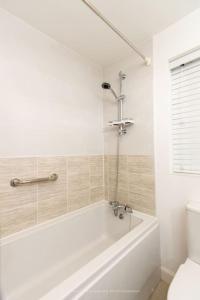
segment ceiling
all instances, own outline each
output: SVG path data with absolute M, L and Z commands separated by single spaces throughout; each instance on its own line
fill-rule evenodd
M 36 28 L 83 55 L 104 66 L 112 64 L 126 57 L 131 55 L 132 52 L 126 44 L 122 41 L 96 16 L 89 10 L 81 0 L 0 0 L 0 7 L 4 8 Z M 200 7 L 200 0 L 105 0 L 90 0 L 94 5 L 138 47 L 143 44 L 146 40 L 150 40 L 154 34 L 162 30 L 194 10 Z

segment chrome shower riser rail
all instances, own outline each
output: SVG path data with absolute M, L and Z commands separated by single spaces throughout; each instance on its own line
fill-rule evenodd
M 92 4 L 87 0 L 82 0 L 84 4 L 86 4 L 101 20 L 108 25 L 110 29 L 114 31 L 131 49 L 139 55 L 144 61 L 145 65 L 149 66 L 151 64 L 151 60 L 150 58 L 145 56 L 131 41 L 126 38 L 124 34 L 117 29 L 109 20 L 105 18 L 99 10 Z
M 13 178 L 10 182 L 10 184 L 12 187 L 16 187 L 21 185 L 37 183 L 52 181 L 56 181 L 58 179 L 58 175 L 54 173 L 50 175 L 51 176 L 39 178 L 23 179 Z

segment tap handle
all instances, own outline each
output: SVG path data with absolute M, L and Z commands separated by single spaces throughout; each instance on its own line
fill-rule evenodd
M 118 201 L 110 201 L 109 204 L 114 207 L 117 206 L 118 206 L 119 202 L 118 204 Z
M 125 206 L 125 211 L 128 213 L 133 213 L 133 210 L 130 206 L 126 205 Z

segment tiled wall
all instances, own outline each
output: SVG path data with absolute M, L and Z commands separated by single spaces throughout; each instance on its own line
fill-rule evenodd
M 153 159 L 151 156 L 127 155 L 120 155 L 119 160 L 119 175 L 117 197 L 115 193 L 116 187 L 116 169 L 117 157 L 114 155 L 105 156 L 105 192 L 106 198 L 110 200 L 114 200 L 117 198 L 118 201 L 129 204 L 133 208 L 137 210 L 151 214 L 155 214 L 154 188 L 154 176 Z
M 28 158 L 4 158 L 0 159 L 0 204 L 1 236 L 5 236 L 66 213 L 67 211 L 71 211 L 96 201 L 104 199 L 103 160 L 103 156 L 82 156 L 80 157 L 50 157 Z M 27 185 L 15 187 L 11 187 L 9 183 L 11 178 L 17 177 L 18 178 L 45 177 L 52 173 L 56 173 L 60 176 L 57 181 L 31 185 Z
M 4 158 L 0 159 L 0 205 L 1 235 L 5 236 L 61 215 L 89 204 L 103 199 L 110 200 L 115 200 L 116 174 L 116 156 L 110 155 L 108 156 L 52 157 L 18 158 Z M 130 156 L 120 155 L 119 160 L 119 183 L 118 187 L 117 198 L 120 202 L 127 203 L 132 207 L 138 210 L 152 214 L 154 214 L 154 188 L 153 161 L 150 156 Z M 15 177 L 24 179 L 34 177 L 46 177 L 52 173 L 57 173 L 59 176 L 57 181 L 30 185 L 19 186 L 14 188 L 10 186 L 10 179 Z

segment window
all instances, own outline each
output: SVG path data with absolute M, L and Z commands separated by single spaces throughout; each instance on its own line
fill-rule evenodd
M 172 163 L 173 171 L 177 173 L 187 173 L 200 174 L 200 48 L 183 56 L 173 60 L 170 63 L 171 77 L 172 119 Z

